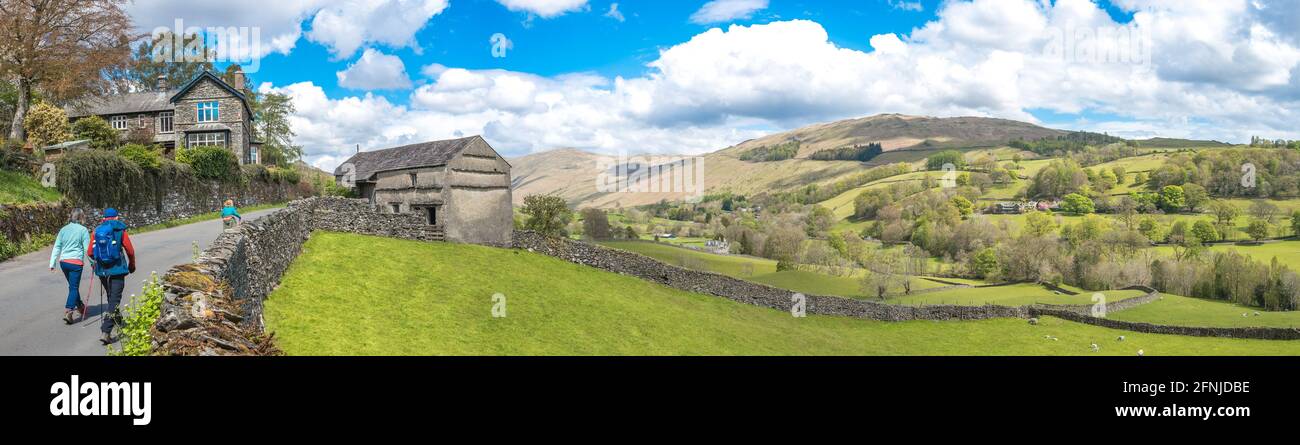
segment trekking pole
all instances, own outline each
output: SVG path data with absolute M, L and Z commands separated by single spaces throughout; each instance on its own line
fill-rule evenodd
M 84 322 L 86 318 L 88 311 L 88 296 L 93 293 L 93 289 L 94 277 L 90 280 L 89 280 L 87 293 L 80 298 L 82 304 L 82 308 L 81 321 Z

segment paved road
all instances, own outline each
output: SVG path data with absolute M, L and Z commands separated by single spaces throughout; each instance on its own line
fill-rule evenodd
M 99 282 L 95 282 L 95 294 L 85 295 L 92 276 L 88 268 L 82 279 L 82 295 L 90 306 L 86 321 L 67 326 L 61 319 L 68 286 L 61 273 L 47 269 L 51 249 L 47 248 L 0 264 L 0 355 L 103 355 L 107 350 L 98 342 L 100 317 Z M 175 265 L 192 262 L 192 244 L 197 241 L 203 250 L 221 231 L 221 221 L 213 220 L 131 236 L 138 262 L 136 274 L 129 276 L 123 298 L 124 302 L 134 293 L 138 294 L 151 271 L 157 271 L 160 275 Z M 277 209 L 245 214 L 246 221 L 252 221 Z

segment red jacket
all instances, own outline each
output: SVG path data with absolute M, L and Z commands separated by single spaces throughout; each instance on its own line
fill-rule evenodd
M 131 241 L 127 232 L 124 230 L 122 233 L 122 243 L 123 247 L 126 252 L 129 262 L 129 271 L 133 274 L 136 268 L 135 252 Z M 90 248 L 87 254 L 87 257 L 94 258 L 94 251 L 95 241 L 94 232 L 92 229 L 91 233 L 90 244 Z

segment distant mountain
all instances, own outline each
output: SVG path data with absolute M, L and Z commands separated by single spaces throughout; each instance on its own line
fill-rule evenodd
M 973 117 L 939 118 L 889 114 L 815 125 L 762 137 L 704 155 L 706 192 L 727 191 L 744 194 L 787 191 L 811 184 L 825 184 L 874 165 L 896 162 L 917 162 L 936 150 L 1002 146 L 1015 139 L 1034 140 L 1068 133 L 1013 120 Z M 516 204 L 531 194 L 554 193 L 580 207 L 628 207 L 682 199 L 686 193 L 600 193 L 596 187 L 601 156 L 574 149 L 559 149 L 512 159 Z M 819 161 L 807 159 L 816 151 L 880 142 L 885 153 L 868 164 L 854 161 Z M 755 149 L 791 148 L 798 146 L 790 159 L 765 162 L 746 161 L 741 158 Z

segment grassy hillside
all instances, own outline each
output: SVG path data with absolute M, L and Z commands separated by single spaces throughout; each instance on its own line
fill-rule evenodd
M 58 202 L 61 198 L 61 194 L 55 189 L 45 187 L 29 175 L 24 173 L 0 170 L 0 204 L 18 204 L 40 202 Z
M 913 305 L 932 305 L 941 304 L 974 305 L 989 304 L 1011 306 L 1021 306 L 1035 304 L 1062 304 L 1081 305 L 1092 304 L 1092 292 L 1085 292 L 1072 296 L 1053 292 L 1040 285 L 1030 284 L 1018 284 L 1006 286 L 956 289 L 888 299 L 890 303 Z M 1142 291 L 1107 291 L 1103 292 L 1108 302 L 1113 302 L 1144 295 Z
M 1108 314 L 1109 318 L 1128 321 L 1187 326 L 1220 327 L 1300 327 L 1300 311 L 1282 312 L 1269 312 L 1228 302 L 1214 301 L 1165 294 L 1161 300 L 1116 313 Z
M 1016 318 L 973 322 L 877 322 L 835 317 L 792 318 L 789 313 L 745 305 L 718 298 L 674 290 L 635 279 L 524 252 L 465 245 L 414 242 L 321 232 L 313 236 L 266 304 L 266 321 L 281 347 L 290 354 L 307 355 L 929 355 L 1134 355 L 1141 348 L 1149 355 L 1300 355 L 1300 343 L 1200 338 L 1141 334 L 1100 328 L 1048 318 L 1036 327 Z M 493 294 L 506 297 L 506 318 L 492 318 Z M 1089 351 L 1092 342 L 1103 346 L 1099 354 Z M 1127 335 L 1127 342 L 1115 342 L 1117 335 Z

